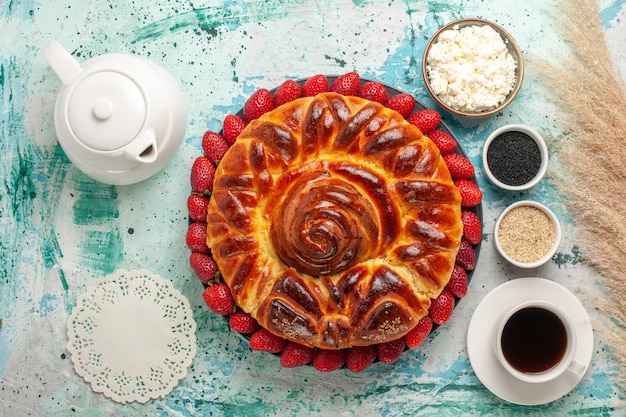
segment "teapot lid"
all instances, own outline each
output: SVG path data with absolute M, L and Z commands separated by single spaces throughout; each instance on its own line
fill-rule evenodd
M 94 73 L 80 81 L 71 94 L 67 106 L 67 121 L 76 138 L 86 146 L 96 150 L 109 151 L 123 147 L 132 141 L 141 131 L 146 115 L 146 104 L 143 93 L 136 83 L 128 77 L 113 71 L 104 71 Z

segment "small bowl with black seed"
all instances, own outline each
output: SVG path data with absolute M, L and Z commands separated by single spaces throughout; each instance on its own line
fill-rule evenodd
M 483 149 L 483 165 L 488 178 L 493 184 L 502 189 L 510 191 L 524 191 L 538 184 L 544 176 L 547 170 L 549 158 L 546 143 L 540 134 L 532 128 L 521 124 L 510 124 L 497 129 L 489 135 Z

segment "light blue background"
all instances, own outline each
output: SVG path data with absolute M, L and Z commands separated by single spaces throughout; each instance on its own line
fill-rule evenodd
M 527 59 L 536 54 L 549 58 L 563 49 L 563 42 L 555 28 L 560 12 L 553 1 L 529 0 L 377 1 L 373 0 L 201 1 L 36 1 L 17 0 L 0 5 L 0 231 L 0 378 L 0 416 L 201 415 L 224 416 L 287 415 L 368 416 L 426 416 L 527 415 L 626 416 L 624 398 L 617 395 L 612 376 L 618 371 L 600 332 L 596 332 L 592 366 L 580 385 L 568 395 L 545 406 L 523 407 L 504 402 L 484 388 L 471 368 L 466 351 L 467 327 L 473 311 L 486 293 L 505 281 L 530 274 L 553 280 L 573 291 L 586 306 L 593 321 L 600 314 L 592 294 L 601 291 L 595 274 L 583 265 L 572 240 L 576 230 L 549 180 L 527 193 L 504 193 L 493 188 L 482 174 L 481 147 L 490 131 L 507 123 L 525 123 L 547 134 L 561 134 L 560 117 L 536 78 L 536 70 L 527 62 L 526 78 L 519 96 L 506 111 L 480 123 L 464 123 L 444 113 L 444 119 L 476 166 L 482 190 L 485 234 L 478 266 L 467 297 L 458 306 L 450 322 L 438 329 L 420 348 L 406 353 L 393 365 L 378 364 L 357 375 L 344 371 L 322 374 L 309 367 L 283 370 L 273 356 L 250 351 L 246 343 L 206 308 L 200 296 L 202 288 L 188 265 L 189 250 L 184 245 L 189 172 L 193 159 L 199 155 L 201 135 L 207 129 L 218 130 L 225 115 L 239 110 L 248 96 L 260 87 L 273 88 L 287 78 L 302 78 L 318 73 L 339 74 L 354 70 L 409 92 L 432 108 L 420 75 L 421 56 L 427 40 L 441 24 L 462 17 L 482 17 L 501 24 L 514 36 Z M 39 53 L 42 46 L 55 37 L 81 62 L 108 51 L 141 55 L 165 67 L 180 81 L 189 104 L 189 121 L 185 141 L 166 170 L 139 184 L 115 187 L 94 182 L 73 168 L 57 144 L 53 123 L 54 100 L 61 84 Z M 198 353 L 186 377 L 168 397 L 143 404 L 120 405 L 93 391 L 74 371 L 66 350 L 66 321 L 75 300 L 94 279 L 118 269 L 149 269 L 172 282 L 190 300 L 198 327 Z M 554 262 L 537 270 L 521 271 L 506 264 L 495 253 L 491 240 L 494 221 L 506 204 L 526 197 L 544 202 L 562 217 L 566 235 Z M 621 75 L 626 67 L 626 6 L 623 0 L 598 1 L 607 40 Z

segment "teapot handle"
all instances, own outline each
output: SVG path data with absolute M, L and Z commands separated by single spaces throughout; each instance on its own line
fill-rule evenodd
M 158 154 L 157 143 L 155 133 L 153 130 L 149 129 L 137 136 L 124 150 L 124 155 L 127 159 L 144 163 L 153 163 L 157 158 Z
M 42 49 L 42 54 L 50 66 L 60 79 L 64 85 L 69 85 L 77 78 L 81 71 L 80 64 L 60 43 L 53 39 L 46 44 Z

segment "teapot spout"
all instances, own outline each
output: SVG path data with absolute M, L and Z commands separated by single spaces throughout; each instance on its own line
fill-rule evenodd
M 147 130 L 132 141 L 125 149 L 124 154 L 127 159 L 143 163 L 153 163 L 157 158 L 158 154 L 157 143 L 154 131 L 152 130 Z
M 80 64 L 60 43 L 53 39 L 42 48 L 42 54 L 50 66 L 60 79 L 64 85 L 69 85 L 77 78 L 81 71 Z

